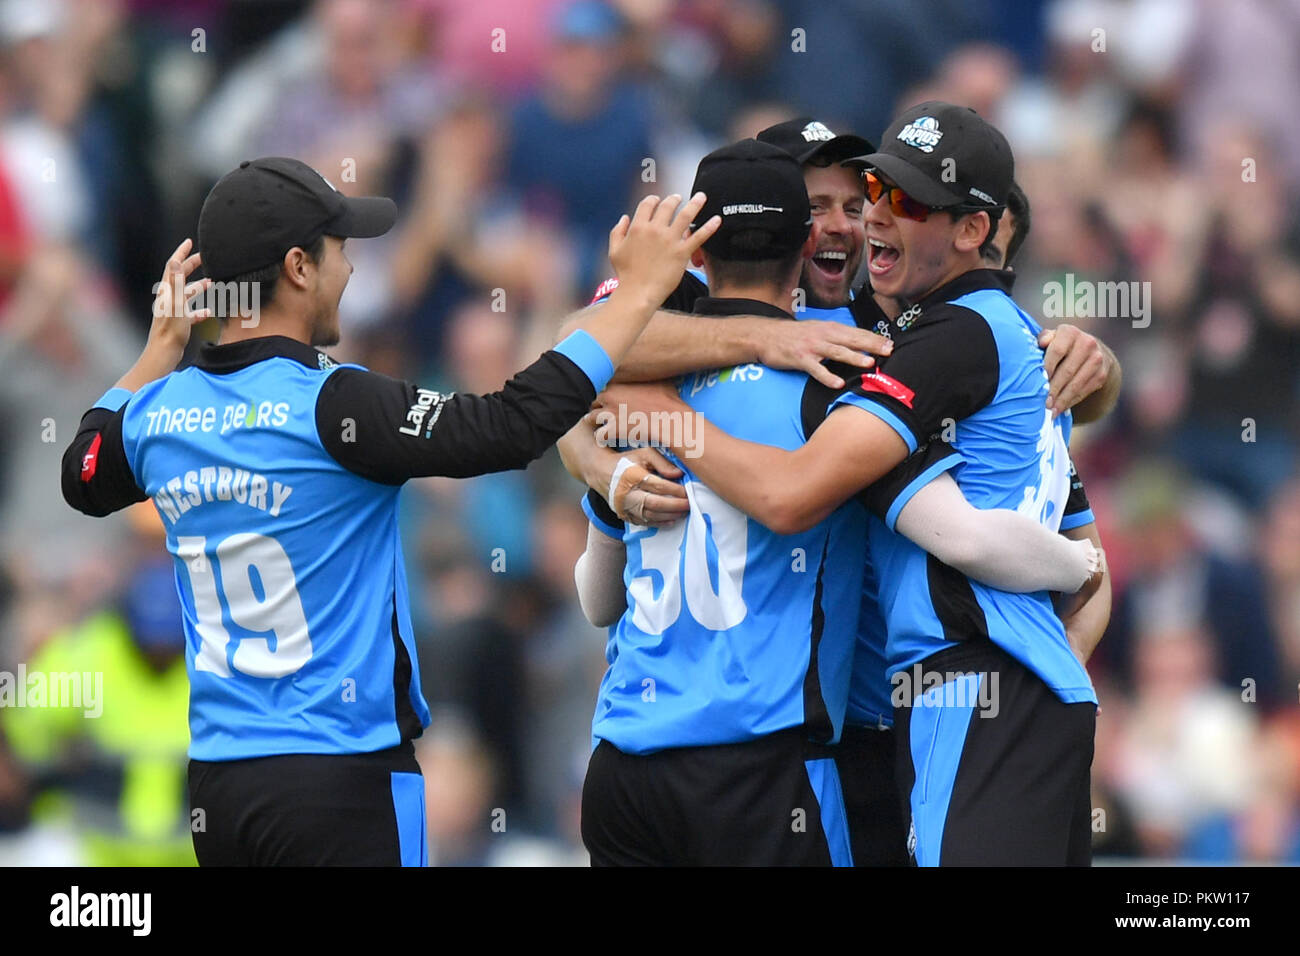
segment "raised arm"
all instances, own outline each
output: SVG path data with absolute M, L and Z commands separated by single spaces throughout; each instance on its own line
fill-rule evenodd
M 526 466 L 552 445 L 580 419 L 646 325 L 657 304 L 673 289 L 690 257 L 721 223 L 717 215 L 692 232 L 688 225 L 703 206 L 706 197 L 700 192 L 683 205 L 679 196 L 643 198 L 632 217 L 623 216 L 610 232 L 609 255 L 622 281 L 601 310 L 584 314 L 571 335 L 490 395 L 444 394 L 363 370 L 345 368 L 335 371 L 320 391 L 316 409 L 317 430 L 323 445 L 336 461 L 353 472 L 376 481 L 396 484 L 416 476 L 464 477 Z
M 128 465 L 122 443 L 122 422 L 126 402 L 135 391 L 171 373 L 182 359 L 193 325 L 211 316 L 211 310 L 195 308 L 196 299 L 212 283 L 209 279 L 187 284 L 188 277 L 202 263 L 198 252 L 191 255 L 192 241 L 187 238 L 174 250 L 155 289 L 152 323 L 146 344 L 138 360 L 82 418 L 77 433 L 61 458 L 61 486 L 65 501 L 80 512 L 94 516 L 105 516 L 146 498 Z

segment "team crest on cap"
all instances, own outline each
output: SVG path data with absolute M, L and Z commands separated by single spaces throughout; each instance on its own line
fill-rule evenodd
M 926 153 L 930 153 L 939 142 L 943 135 L 936 119 L 930 116 L 923 116 L 908 124 L 899 133 L 897 138 L 905 143 Z
M 835 134 L 821 122 L 814 121 L 807 124 L 800 133 L 807 142 L 822 141 L 828 141 L 835 138 Z

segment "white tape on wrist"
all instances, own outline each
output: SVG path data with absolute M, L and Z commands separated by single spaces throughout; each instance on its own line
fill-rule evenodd
M 607 494 L 607 500 L 611 507 L 617 511 L 616 493 L 620 480 L 627 469 L 636 464 L 633 460 L 623 455 L 617 463 L 612 475 Z

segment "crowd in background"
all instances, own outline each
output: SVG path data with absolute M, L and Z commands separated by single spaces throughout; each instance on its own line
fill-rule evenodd
M 1067 318 L 1110 344 L 1125 370 L 1122 400 L 1109 419 L 1076 432 L 1072 450 L 1098 518 L 1116 589 L 1113 622 L 1090 667 L 1102 701 L 1094 764 L 1095 848 L 1099 856 L 1300 863 L 1300 250 L 1300 0 L 608 0 L 283 0 L 0 0 L 0 671 L 12 671 L 110 613 L 152 658 L 169 645 L 138 596 L 161 546 L 148 513 L 91 521 L 67 508 L 57 490 L 59 459 L 84 411 L 133 361 L 149 324 L 152 286 L 216 178 L 248 157 L 289 154 L 311 163 L 346 193 L 394 196 L 402 217 L 387 237 L 348 243 L 355 270 L 341 304 L 343 338 L 334 355 L 443 390 L 491 392 L 549 345 L 560 320 L 607 275 L 607 231 L 641 193 L 687 190 L 698 158 L 714 146 L 799 114 L 878 140 L 892 113 L 928 98 L 971 104 L 1008 134 L 1032 209 L 1032 231 L 1015 265 L 1017 302 L 1049 326 L 1053 282 L 1137 282 L 1126 314 Z M 583 620 L 571 572 L 586 539 L 578 489 L 551 454 L 528 469 L 466 481 L 415 480 L 405 496 L 404 534 L 424 687 L 436 720 L 417 747 L 426 775 L 433 861 L 440 863 L 584 863 L 576 817 L 606 636 Z M 139 763 L 129 741 L 107 742 L 66 720 L 46 747 L 0 741 L 0 862 L 77 859 L 88 823 L 50 793 L 122 794 L 105 748 Z

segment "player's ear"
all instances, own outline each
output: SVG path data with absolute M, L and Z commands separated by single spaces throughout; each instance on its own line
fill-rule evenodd
M 983 211 L 963 216 L 959 222 L 957 231 L 954 237 L 954 244 L 959 252 L 964 253 L 974 250 L 978 250 L 986 238 L 994 227 L 988 213 Z
M 704 255 L 702 249 L 696 249 L 692 254 L 690 258 L 690 264 L 699 269 L 704 268 Z
M 283 277 L 298 288 L 305 289 L 310 286 L 316 265 L 301 247 L 296 246 L 286 252 L 283 262 Z

